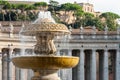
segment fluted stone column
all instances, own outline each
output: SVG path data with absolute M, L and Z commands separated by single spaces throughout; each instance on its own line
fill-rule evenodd
M 0 80 L 2 80 L 2 52 L 0 48 Z
M 120 80 L 120 50 L 118 49 L 117 48 L 115 59 L 115 80 Z
M 15 67 L 11 61 L 12 53 L 13 53 L 13 49 L 11 47 L 9 50 L 9 59 L 8 57 L 9 61 L 9 69 L 8 67 L 9 71 L 9 80 L 15 80 Z
M 90 80 L 96 80 L 96 50 L 93 49 L 91 54 L 90 57 Z
M 108 80 L 108 53 L 107 49 L 105 49 L 103 54 L 102 55 L 104 56 L 101 56 L 101 60 L 103 61 L 100 61 L 100 65 L 99 66 L 101 67 L 99 71 L 100 71 L 100 78 L 98 79 L 103 80 Z
M 85 80 L 90 80 L 90 60 L 91 50 L 85 50 Z
M 13 70 L 12 68 L 12 73 L 13 71 L 12 78 L 13 80 L 17 80 L 15 79 L 16 75 L 15 71 L 15 67 L 12 62 Z
M 30 69 L 28 69 L 27 72 L 28 76 L 27 74 L 27 80 L 31 80 L 31 79 L 34 74 L 32 70 Z
M 100 50 L 99 57 L 99 80 L 108 80 L 108 50 L 106 49 L 101 51 Z
M 99 80 L 102 80 L 103 78 L 103 57 L 104 51 L 102 50 L 98 52 L 99 54 Z
M 7 75 L 8 72 L 7 67 L 8 69 L 7 60 L 7 53 L 3 53 L 2 51 L 2 80 L 8 80 L 8 73 Z
M 72 50 L 70 48 L 68 51 L 68 56 L 72 56 Z
M 15 68 L 15 74 L 16 72 L 15 80 L 20 80 L 20 69 L 16 67 Z
M 67 69 L 67 80 L 72 80 L 72 68 L 68 68 L 70 69 Z M 70 48 L 68 51 L 68 56 L 72 56 L 72 50 Z M 68 73 L 69 73 L 69 74 L 68 75 Z
M 15 71 L 15 67 L 11 61 L 10 63 L 10 71 L 9 69 L 10 73 L 10 80 L 16 80 L 15 77 L 15 73 L 16 75 Z
M 100 80 L 108 80 L 108 53 L 107 49 L 104 50 L 103 59 L 103 79 Z
M 20 80 L 27 80 L 27 74 L 26 69 L 20 69 Z
M 79 55 L 80 59 L 79 60 L 77 73 L 78 74 L 77 79 L 78 80 L 84 80 L 84 62 L 85 58 L 83 57 L 85 57 L 84 50 L 82 48 L 80 51 L 80 57 Z
M 60 55 L 60 50 L 58 50 L 57 53 L 57 55 Z

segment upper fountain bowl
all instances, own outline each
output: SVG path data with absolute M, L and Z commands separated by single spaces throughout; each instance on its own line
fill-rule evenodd
M 63 24 L 55 23 L 55 21 L 51 18 L 50 17 L 51 15 L 46 12 L 44 14 L 42 11 L 42 14 L 48 15 L 46 16 L 43 15 L 42 17 L 38 17 L 38 19 L 31 24 L 26 24 L 25 27 L 24 26 L 21 32 L 22 35 L 33 36 L 37 35 L 35 34 L 46 33 L 50 33 L 58 35 L 62 34 L 60 33 L 64 34 L 62 33 L 66 34 L 70 34 L 70 32 L 67 27 Z M 40 14 L 41 16 L 41 13 Z
M 69 30 L 68 29 L 64 24 L 60 24 L 49 22 L 50 23 L 46 22 L 42 22 L 38 24 L 32 24 L 24 25 L 27 27 L 24 27 L 21 33 L 23 35 L 31 36 L 35 36 L 36 34 L 45 33 L 43 32 L 47 33 L 51 33 L 59 35 L 61 34 L 59 33 L 70 34 Z

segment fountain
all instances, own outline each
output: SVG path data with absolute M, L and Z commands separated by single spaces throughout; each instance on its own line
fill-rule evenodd
M 22 28 L 21 34 L 27 36 L 35 36 L 36 38 L 36 44 L 34 48 L 34 54 L 36 55 L 26 56 L 27 55 L 21 56 L 14 56 L 12 59 L 13 64 L 17 67 L 27 69 L 32 69 L 34 72 L 34 76 L 30 79 L 33 80 L 60 80 L 60 79 L 57 74 L 57 71 L 60 69 L 67 68 L 71 68 L 77 65 L 79 60 L 79 58 L 78 57 L 68 56 L 58 56 L 56 50 L 57 52 L 57 50 L 54 44 L 54 38 L 58 36 L 67 35 L 71 34 L 70 33 L 68 29 L 65 25 L 61 24 L 57 24 L 51 17 L 51 16 L 50 12 L 40 12 L 39 15 L 38 19 L 34 22 L 30 24 L 24 25 L 27 26 Z

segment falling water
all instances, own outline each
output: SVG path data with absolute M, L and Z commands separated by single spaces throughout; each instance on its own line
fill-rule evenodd
M 63 47 L 67 48 L 69 51 L 69 43 L 71 36 L 69 35 L 64 35 L 64 33 L 61 34 L 64 36 L 61 36 L 57 35 L 55 39 L 53 40 L 55 40 L 55 44 L 56 48 L 60 49 L 59 50 L 63 49 Z M 62 80 L 72 80 L 72 68 L 68 69 L 61 69 L 58 71 L 58 75 L 61 79 Z M 57 53 L 57 55 L 64 56 L 71 56 L 71 54 L 69 54 L 68 50 L 67 52 L 65 51 L 59 51 L 61 52 Z M 68 73 L 69 73 L 69 74 L 68 75 Z
M 38 23 L 38 25 L 41 21 L 42 23 L 42 20 L 46 18 L 50 20 L 54 23 L 55 23 L 55 21 L 52 17 L 50 12 L 48 11 L 40 11 L 38 15 L 38 19 L 37 19 L 32 23 L 35 24 L 33 23 Z

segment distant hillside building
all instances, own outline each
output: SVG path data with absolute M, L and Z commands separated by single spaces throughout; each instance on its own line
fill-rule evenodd
M 87 13 L 95 14 L 93 15 L 97 17 L 102 13 L 100 12 L 96 12 L 95 13 L 93 4 L 87 3 L 78 3 L 82 8 L 84 12 L 89 12 Z
M 93 4 L 87 3 L 78 3 L 81 7 L 82 5 L 82 8 L 84 12 L 88 12 L 94 14 L 94 8 Z

